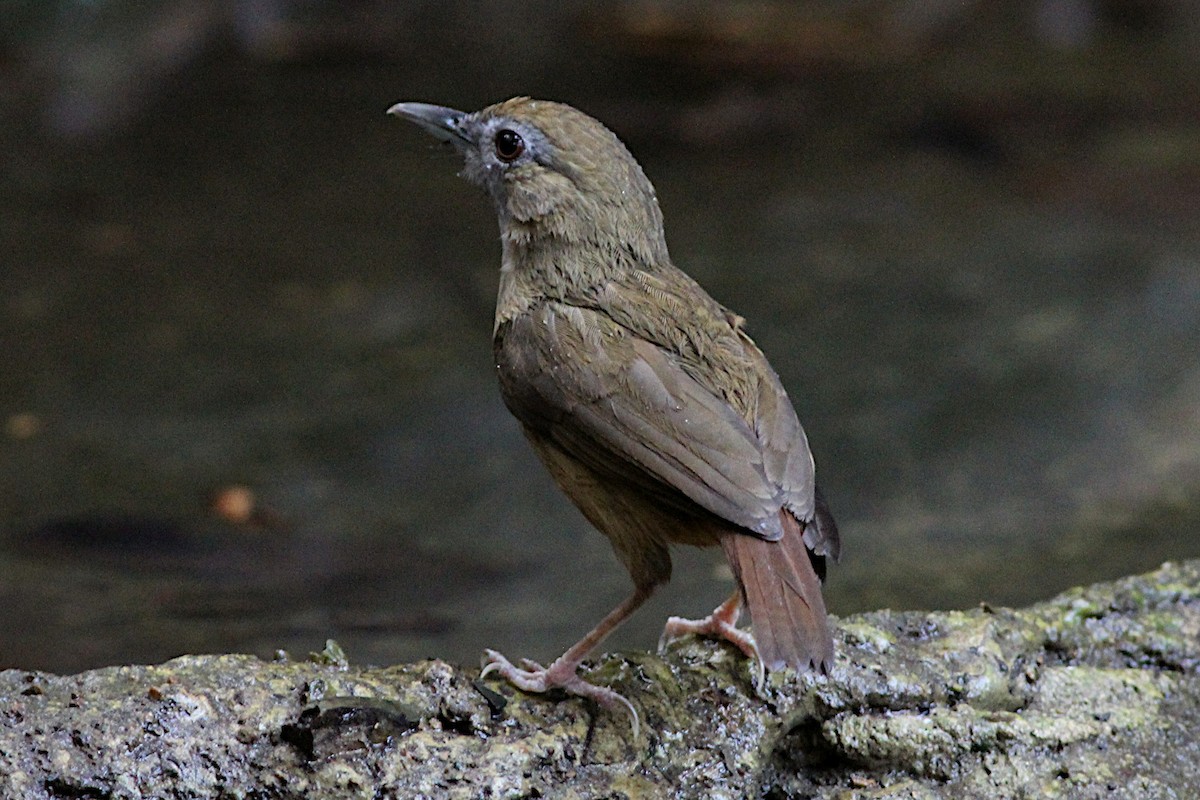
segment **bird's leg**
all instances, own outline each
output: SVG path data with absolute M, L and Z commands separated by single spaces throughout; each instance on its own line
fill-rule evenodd
M 743 604 L 743 595 L 739 587 L 732 595 L 705 618 L 693 620 L 672 616 L 666 622 L 659 643 L 660 653 L 671 641 L 686 635 L 691 634 L 723 639 L 733 644 L 756 664 L 755 688 L 761 687 L 765 677 L 765 668 L 753 636 L 748 632 L 737 627 Z
M 578 676 L 577 671 L 582 660 L 614 630 L 640 607 L 652 593 L 653 587 L 637 589 L 625 600 L 604 617 L 594 628 L 546 668 L 528 659 L 521 660 L 522 669 L 494 650 L 486 650 L 481 678 L 495 672 L 521 690 L 533 693 L 541 693 L 557 688 L 574 695 L 590 699 L 607 708 L 623 707 L 630 715 L 635 738 L 639 727 L 637 712 L 629 701 L 614 690 L 592 684 Z

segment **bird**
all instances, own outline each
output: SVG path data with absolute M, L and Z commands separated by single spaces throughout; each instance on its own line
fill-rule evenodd
M 636 734 L 638 719 L 634 705 L 616 690 L 588 682 L 578 673 L 583 660 L 672 576 L 671 545 L 721 547 L 737 584 L 733 594 L 704 619 L 668 618 L 660 645 L 692 633 L 727 640 L 752 659 L 760 686 L 766 670 L 829 671 L 835 652 L 822 593 L 827 561 L 840 558 L 839 530 L 815 480 L 814 458 L 793 406 L 777 374 L 750 336 L 743 318 L 720 304 L 670 260 L 657 193 L 634 156 L 610 128 L 569 104 L 518 96 L 470 113 L 422 102 L 399 102 L 387 110 L 455 148 L 465 161 L 461 176 L 486 190 L 498 214 L 502 251 L 492 350 L 503 400 L 553 479 L 593 526 L 606 535 L 633 582 L 633 592 L 548 667 L 524 658 L 515 665 L 495 650 L 485 650 L 483 675 L 495 673 L 522 691 L 535 694 L 557 689 L 630 714 Z M 751 616 L 752 630 L 737 627 L 744 606 Z

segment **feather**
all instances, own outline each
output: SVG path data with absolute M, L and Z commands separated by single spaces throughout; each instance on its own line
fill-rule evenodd
M 788 666 L 800 671 L 812 668 L 825 673 L 833 663 L 833 642 L 829 629 L 816 566 L 804 542 L 804 527 L 785 509 L 779 512 L 784 535 L 778 542 L 770 542 L 742 535 L 728 534 L 721 537 L 721 544 L 745 597 L 759 654 L 767 669 L 775 670 Z

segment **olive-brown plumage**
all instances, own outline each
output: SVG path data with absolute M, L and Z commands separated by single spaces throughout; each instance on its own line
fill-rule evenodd
M 655 190 L 623 143 L 599 122 L 567 105 L 516 97 L 472 114 L 419 103 L 400 103 L 389 110 L 456 146 L 466 161 L 463 176 L 488 190 L 499 217 L 503 249 L 493 348 L 503 398 L 560 487 L 607 538 L 633 578 L 635 593 L 548 669 L 526 661 L 522 670 L 488 650 L 488 667 L 530 692 L 557 687 L 607 703 L 630 704 L 614 692 L 586 683 L 575 674 L 581 659 L 671 575 L 670 544 L 722 546 L 739 585 L 733 597 L 703 621 L 669 620 L 664 637 L 696 632 L 727 638 L 768 668 L 828 668 L 834 652 L 820 589 L 825 558 L 839 555 L 838 531 L 815 486 L 813 462 L 803 430 L 776 374 L 746 332 L 741 318 L 720 305 L 669 259 Z M 735 627 L 743 599 L 752 614 L 754 637 Z

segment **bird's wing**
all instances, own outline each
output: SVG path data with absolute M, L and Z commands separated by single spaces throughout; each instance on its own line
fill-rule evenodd
M 753 426 L 722 397 L 692 378 L 674 354 L 637 335 L 598 310 L 546 300 L 512 320 L 497 333 L 496 354 L 502 392 L 508 406 L 519 420 L 601 474 L 633 482 L 669 501 L 676 491 L 705 509 L 762 538 L 774 540 L 783 535 L 778 511 L 787 506 L 803 523 L 813 518 L 812 460 L 802 431 L 775 375 L 751 341 L 748 357 L 760 359 L 766 385 Z
M 840 539 L 836 525 L 826 503 L 815 483 L 815 468 L 806 437 L 784 388 L 763 354 L 739 327 L 738 334 L 743 340 L 747 355 L 756 365 L 756 373 L 764 377 L 758 397 L 757 430 L 762 442 L 767 476 L 781 487 L 785 496 L 784 506 L 804 525 L 804 541 L 809 550 L 820 556 L 830 556 L 836 561 L 840 554 Z

